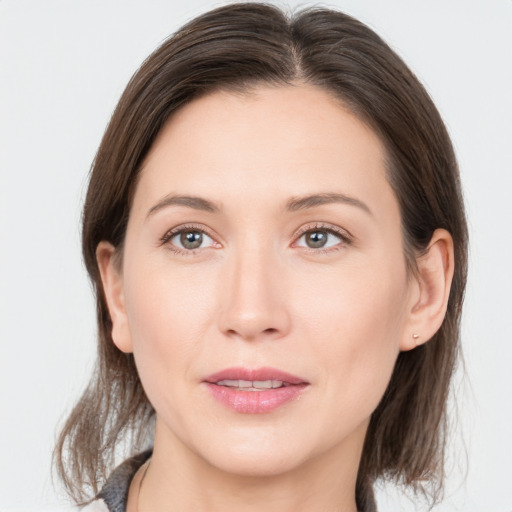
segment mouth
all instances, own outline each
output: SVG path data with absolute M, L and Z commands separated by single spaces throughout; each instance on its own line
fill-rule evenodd
M 214 383 L 214 384 L 231 388 L 237 389 L 241 391 L 254 391 L 258 392 L 270 389 L 276 389 L 293 385 L 289 383 L 278 380 L 263 380 L 259 381 L 239 380 L 231 380 L 225 379 Z
M 212 397 L 225 406 L 237 412 L 251 414 L 268 413 L 299 397 L 308 386 L 309 382 L 302 378 L 274 368 L 268 368 L 250 369 L 238 367 L 236 368 L 229 368 L 208 376 L 203 382 L 207 387 Z

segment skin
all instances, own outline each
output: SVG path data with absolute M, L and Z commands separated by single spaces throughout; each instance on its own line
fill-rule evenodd
M 453 247 L 449 233 L 437 229 L 426 254 L 418 260 L 418 272 L 411 274 L 406 271 L 398 202 L 386 178 L 385 149 L 375 133 L 326 92 L 307 84 L 282 87 L 259 86 L 246 95 L 215 91 L 183 107 L 167 122 L 144 162 L 129 218 L 122 262 L 111 245 L 103 241 L 96 251 L 113 325 L 113 340 L 122 351 L 133 352 L 143 386 L 157 414 L 154 453 L 139 494 L 138 511 L 356 511 L 354 485 L 369 418 L 386 389 L 398 354 L 428 340 L 436 332 L 444 316 L 453 268 Z M 310 383 L 301 397 L 267 414 L 241 414 L 212 399 L 202 381 L 210 374 L 231 366 L 275 367 L 301 377 Z M 288 211 L 289 201 L 311 195 L 336 193 L 357 200 L 316 205 Z M 172 195 L 201 197 L 218 205 L 218 211 L 207 211 L 180 204 L 162 204 Z M 179 227 L 204 232 L 202 245 L 193 250 L 180 247 L 180 234 L 165 235 Z M 137 510 L 138 479 L 130 490 L 129 510 Z M 314 232 L 327 239 L 325 247 L 309 247 Z

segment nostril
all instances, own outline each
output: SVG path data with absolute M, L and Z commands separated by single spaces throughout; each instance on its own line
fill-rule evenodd
M 267 328 L 260 331 L 254 332 L 249 329 L 240 329 L 240 333 L 237 329 L 230 329 L 225 332 L 229 336 L 237 337 L 240 336 L 245 339 L 250 340 L 254 340 L 261 337 L 265 338 L 270 337 L 275 337 L 280 331 L 276 328 Z

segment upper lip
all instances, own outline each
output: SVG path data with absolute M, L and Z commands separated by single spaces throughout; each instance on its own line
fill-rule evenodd
M 309 384 L 308 381 L 300 377 L 278 369 L 270 367 L 264 367 L 252 369 L 241 367 L 230 367 L 212 374 L 205 378 L 204 381 L 210 383 L 216 383 L 220 381 L 227 380 L 263 381 L 272 380 L 281 381 L 290 384 Z

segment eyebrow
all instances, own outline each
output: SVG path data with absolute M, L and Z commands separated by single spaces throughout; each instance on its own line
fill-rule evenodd
M 345 204 L 359 208 L 371 215 L 373 215 L 369 207 L 359 199 L 338 193 L 320 193 L 317 194 L 294 198 L 290 199 L 287 203 L 286 208 L 289 211 L 296 211 L 315 207 L 333 203 L 340 203 Z
M 286 204 L 286 210 L 292 212 L 302 210 L 333 203 L 341 203 L 357 207 L 370 214 L 372 213 L 368 206 L 359 199 L 338 193 L 320 193 L 301 197 L 291 198 Z M 219 213 L 221 209 L 219 205 L 209 200 L 197 196 L 179 195 L 167 195 L 155 204 L 148 212 L 148 217 L 162 209 L 171 206 L 182 206 L 210 213 Z
M 169 206 L 182 206 L 211 213 L 217 213 L 220 211 L 220 207 L 213 202 L 203 198 L 195 196 L 175 195 L 167 195 L 153 206 L 149 211 L 147 216 L 149 217 L 158 211 Z

